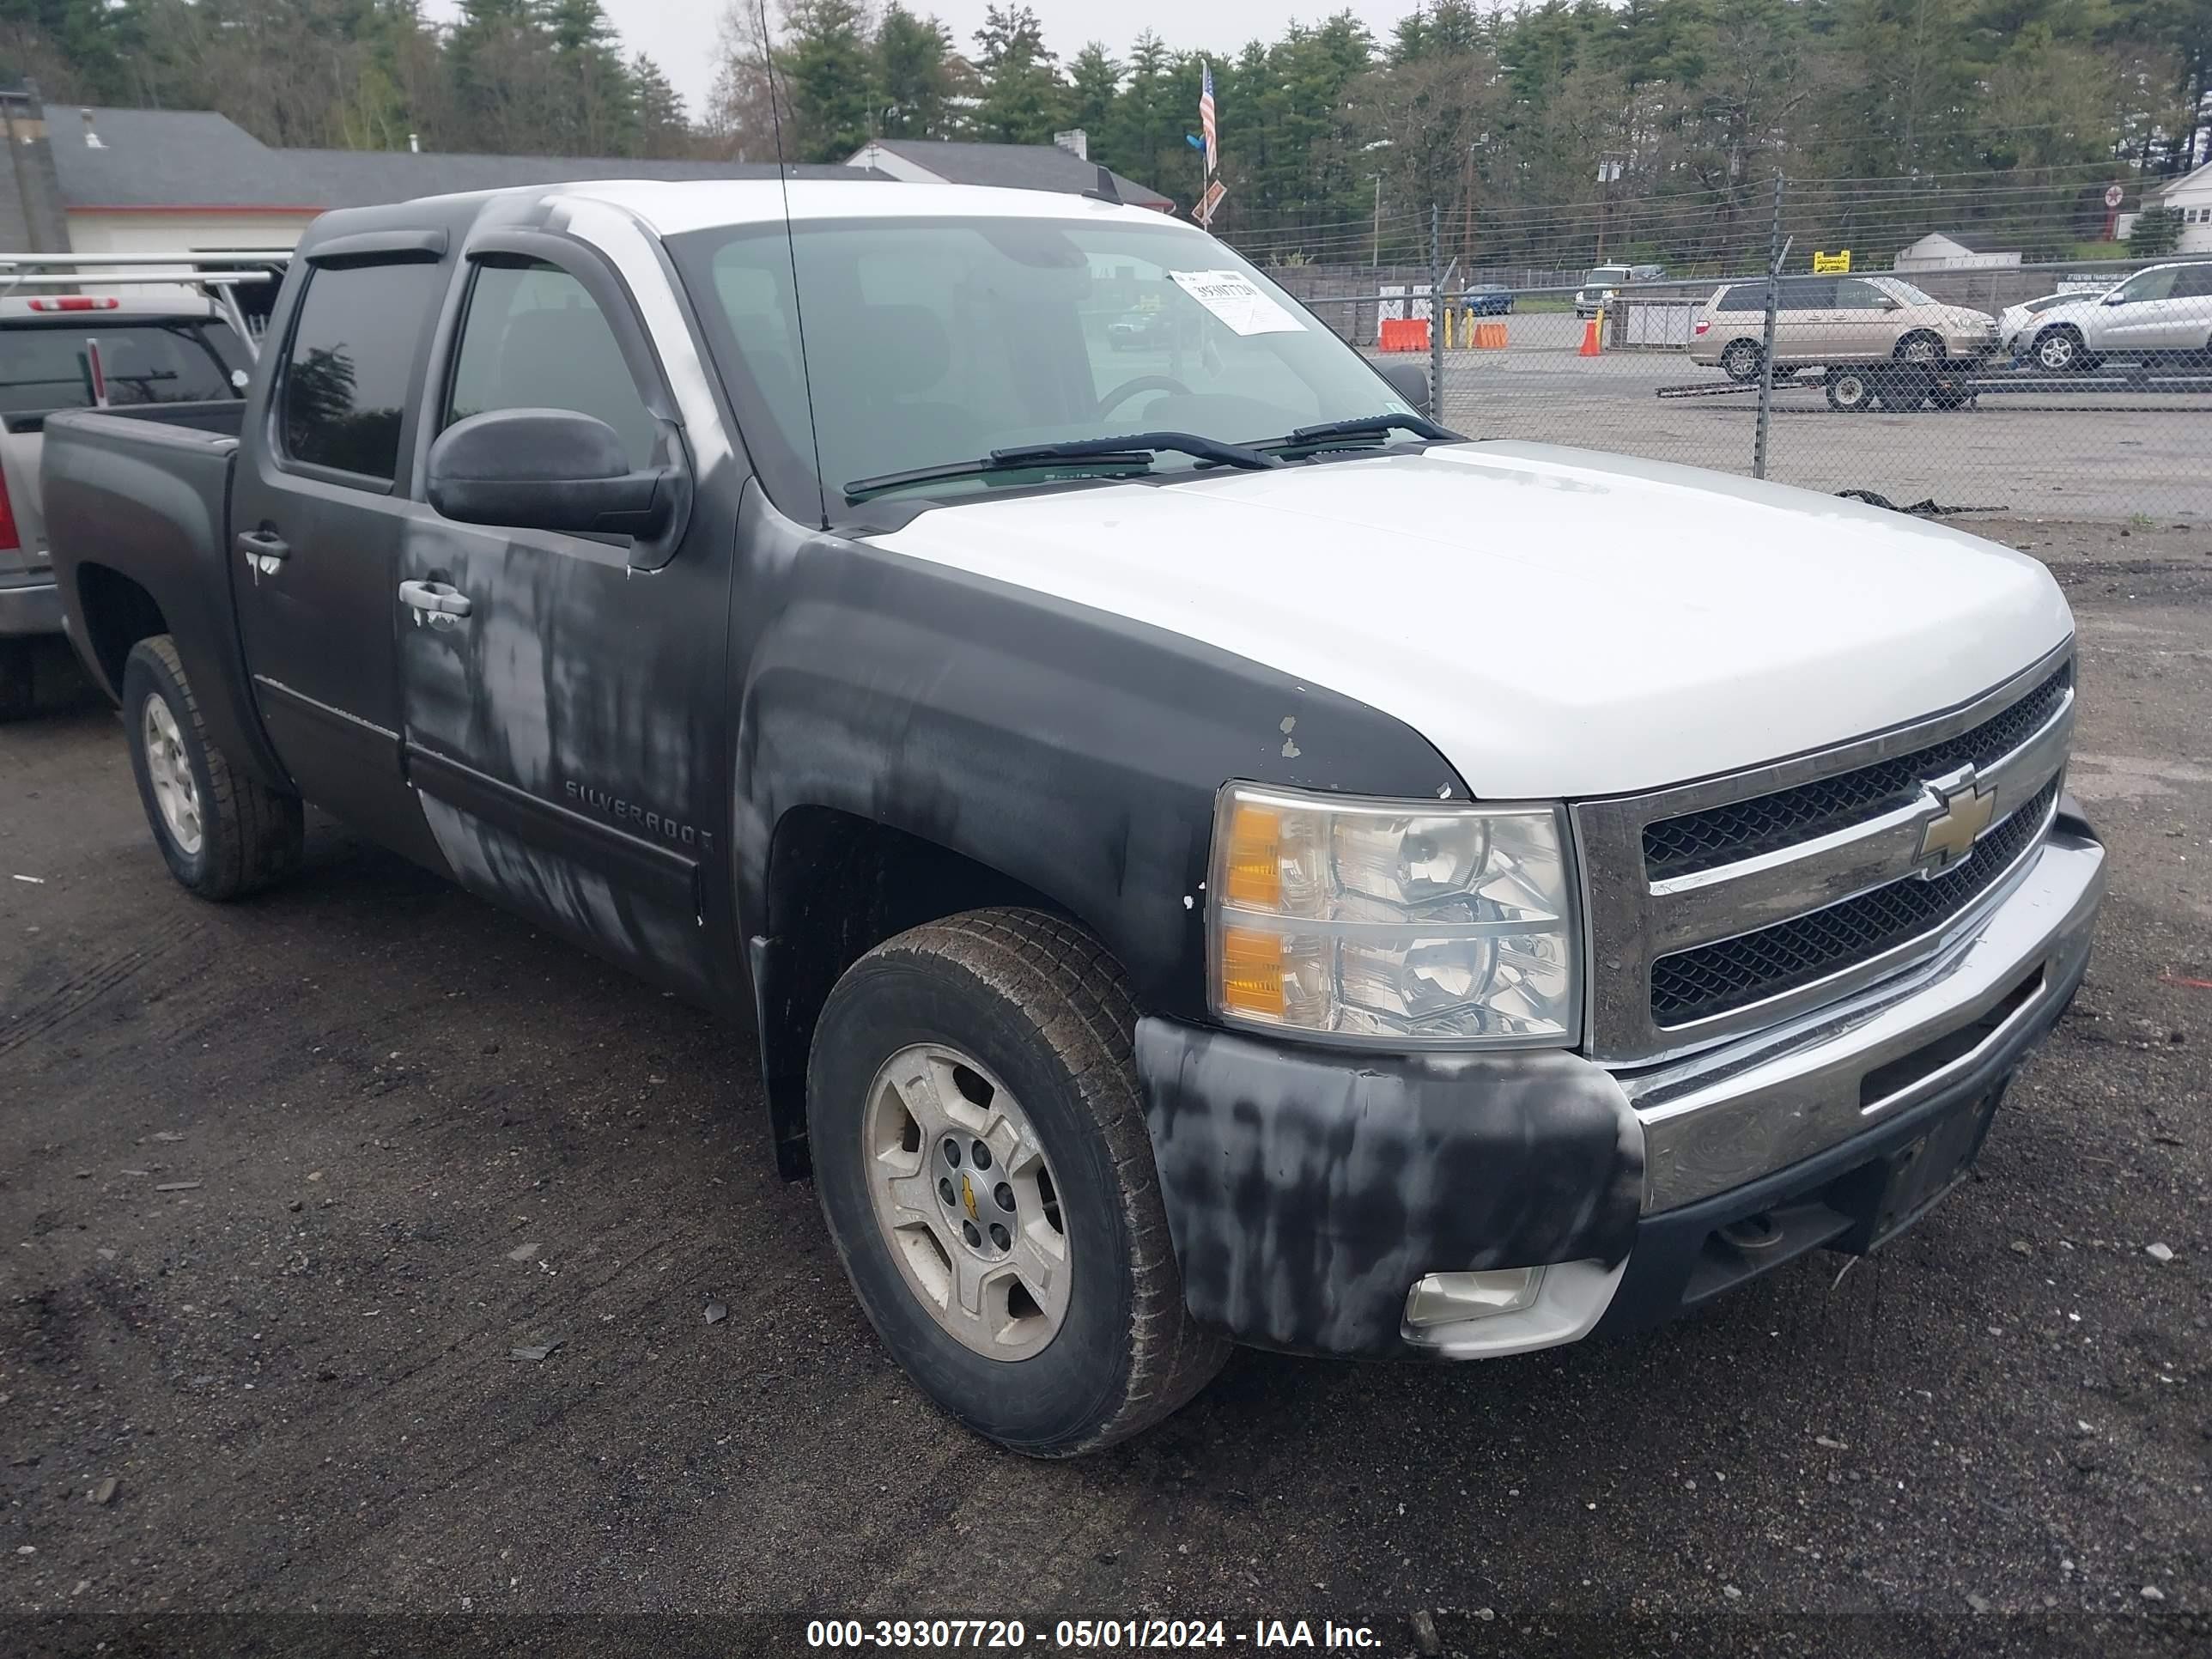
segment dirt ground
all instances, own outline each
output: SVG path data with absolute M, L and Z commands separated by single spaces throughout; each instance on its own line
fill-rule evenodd
M 1223 1621 L 1224 1650 L 1260 1649 L 1267 1620 L 1334 1620 L 1389 1653 L 2203 1653 L 2212 1643 L 2212 1340 L 2206 1295 L 2212 1248 L 2212 532 L 2008 522 L 1976 526 L 2050 562 L 2077 608 L 2085 701 L 2071 784 L 2109 839 L 2115 875 L 2095 962 L 2074 1012 L 2014 1086 L 1973 1182 L 1875 1258 L 1812 1257 L 1652 1335 L 1466 1367 L 1353 1365 L 1244 1352 L 1194 1405 L 1146 1438 L 1089 1462 L 1046 1466 L 996 1452 L 949 1424 L 887 1361 L 843 1284 L 807 1187 L 777 1180 L 748 1039 L 318 822 L 303 878 L 251 903 L 215 908 L 176 890 L 149 844 L 113 716 L 83 707 L 0 732 L 0 1651 L 805 1650 L 809 1619 L 1023 1618 L 1032 1651 L 1058 1651 L 1054 1620 L 1156 1616 Z

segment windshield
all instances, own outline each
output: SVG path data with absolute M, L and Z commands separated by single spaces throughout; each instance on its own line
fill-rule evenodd
M 1586 274 L 1586 283 L 1592 285 L 1605 283 L 1619 284 L 1627 281 L 1630 275 L 1628 268 L 1619 266 L 1601 266 L 1591 270 Z
M 709 344 L 769 494 L 785 511 L 810 520 L 817 513 L 815 441 L 830 518 L 846 516 L 845 486 L 856 481 L 975 459 L 1000 448 L 1174 430 L 1235 445 L 1266 441 L 1304 426 L 1407 409 L 1363 358 L 1229 249 L 1188 226 L 991 217 L 802 223 L 790 237 L 781 223 L 710 229 L 670 239 L 679 271 L 707 324 Z M 976 493 L 1035 475 L 932 481 L 927 494 Z M 1200 460 L 1170 453 L 1154 459 L 1154 471 L 1185 476 Z M 795 264 L 800 306 L 791 303 Z
M 1877 286 L 1905 303 L 1913 305 L 1929 305 L 1937 303 L 1932 297 L 1909 283 L 1894 277 L 1881 276 L 1869 279 Z
M 46 324 L 0 330 L 0 415 L 16 416 L 93 405 L 95 401 L 91 343 L 95 343 L 107 401 L 112 407 L 216 400 L 238 397 L 229 380 L 229 368 L 217 355 L 198 324 L 118 325 L 111 320 L 95 326 Z

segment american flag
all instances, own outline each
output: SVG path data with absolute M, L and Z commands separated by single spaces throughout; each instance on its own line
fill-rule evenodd
M 1204 145 L 1206 173 L 1210 177 L 1215 172 L 1217 164 L 1217 126 L 1212 81 L 1209 63 L 1202 65 L 1202 86 L 1199 112 Z

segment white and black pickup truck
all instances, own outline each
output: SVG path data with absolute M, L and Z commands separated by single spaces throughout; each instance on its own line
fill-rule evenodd
M 70 635 L 118 703 L 155 842 L 186 889 L 225 899 L 283 876 L 300 856 L 303 799 L 574 941 L 756 1026 L 770 1137 L 787 1175 L 809 1174 L 866 1316 L 919 1385 L 981 1434 L 1038 1455 L 1097 1448 L 1164 1417 L 1206 1382 L 1231 1340 L 1341 1355 L 1497 1356 L 1650 1324 L 1813 1249 L 1870 1250 L 1946 1193 L 1973 1160 L 2013 1072 L 2072 998 L 2087 962 L 2105 854 L 2063 787 L 2076 696 L 2070 612 L 2041 567 L 2006 548 L 1856 503 L 1644 461 L 1451 434 L 1419 413 L 1419 374 L 1384 378 L 1241 258 L 1195 228 L 1104 199 L 866 183 L 569 185 L 328 214 L 301 245 L 234 431 L 87 410 L 46 422 L 46 514 Z M 1169 318 L 1133 349 L 1111 326 L 1137 310 Z

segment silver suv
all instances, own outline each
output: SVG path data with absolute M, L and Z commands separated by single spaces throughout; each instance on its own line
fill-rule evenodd
M 1997 322 L 1984 312 L 1943 304 L 1899 277 L 1790 276 L 1780 282 L 1775 336 L 1775 366 L 1778 371 L 1895 360 L 1921 365 L 1978 361 L 1998 349 Z M 1757 281 L 1724 286 L 1715 292 L 1693 324 L 1689 354 L 1692 362 L 1723 368 L 1733 380 L 1757 379 L 1762 356 L 1766 284 Z

